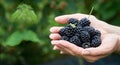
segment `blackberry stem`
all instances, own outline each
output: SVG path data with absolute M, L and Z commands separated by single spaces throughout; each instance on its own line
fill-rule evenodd
M 88 18 L 88 20 L 93 11 L 94 7 L 92 7 L 92 9 L 90 11 Z
M 70 23 L 70 24 L 74 29 L 76 27 L 75 24 Z

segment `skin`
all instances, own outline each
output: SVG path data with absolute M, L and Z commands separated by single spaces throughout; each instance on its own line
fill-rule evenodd
M 52 49 L 56 50 L 60 50 L 60 53 L 63 54 L 69 54 L 74 56 L 81 57 L 89 62 L 94 62 L 111 54 L 112 53 L 120 53 L 120 32 L 117 30 L 120 30 L 120 27 L 114 26 L 106 23 L 100 20 L 99 20 L 95 17 L 91 15 L 90 15 L 89 19 L 91 22 L 90 26 L 91 26 L 100 31 L 102 35 L 101 34 L 102 43 L 99 47 L 93 48 L 87 48 L 85 49 L 81 47 L 79 47 L 69 42 L 64 40 L 60 40 L 61 36 L 58 33 L 59 31 L 62 27 L 55 26 L 50 28 L 50 31 L 51 33 L 49 37 L 50 37 L 52 45 L 54 45 L 54 48 Z M 66 24 L 69 18 L 75 18 L 79 20 L 85 17 L 88 17 L 89 15 L 77 13 L 77 14 L 64 15 L 56 17 L 55 20 L 58 23 L 62 24 Z

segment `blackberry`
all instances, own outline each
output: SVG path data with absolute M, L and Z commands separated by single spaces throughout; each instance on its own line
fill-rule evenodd
M 90 24 L 90 20 L 86 19 L 88 18 L 83 18 L 79 21 L 78 25 L 79 27 L 79 25 L 83 27 L 85 26 L 89 26 Z
M 89 42 L 90 40 L 90 36 L 88 32 L 86 31 L 81 31 L 80 34 L 80 38 L 82 41 L 83 42 Z
M 101 38 L 99 36 L 95 35 L 91 41 L 91 47 L 98 47 L 101 43 Z
M 81 26 L 77 26 L 75 29 L 76 33 L 78 33 L 84 30 Z
M 74 36 L 75 31 L 74 28 L 68 27 L 66 27 L 65 32 L 66 36 L 70 37 Z
M 63 36 L 62 35 L 61 40 L 64 40 L 69 41 L 69 37 L 65 36 Z
M 82 28 L 89 33 L 90 35 L 94 35 L 93 34 L 95 31 L 96 30 L 92 27 L 90 26 L 86 26 Z
M 89 48 L 90 46 L 90 42 L 86 42 L 82 44 L 82 47 L 85 48 Z
M 78 23 L 78 20 L 74 18 L 70 18 L 68 21 L 69 25 L 71 23 L 75 25 L 79 24 Z
M 65 33 L 65 28 L 61 28 L 63 29 L 60 29 L 59 34 L 62 36 L 64 36 L 66 32 Z
M 70 27 L 65 27 L 59 31 L 59 34 L 62 36 L 68 36 L 69 37 L 74 36 L 75 30 L 74 32 L 74 28 Z
M 100 36 L 96 35 L 94 35 L 94 36 L 90 38 L 95 39 L 100 38 Z
M 101 36 L 101 32 L 99 30 L 95 30 L 94 33 L 94 35 Z
M 82 45 L 81 44 L 81 41 L 78 36 L 74 36 L 70 38 L 69 42 L 73 43 L 78 46 Z

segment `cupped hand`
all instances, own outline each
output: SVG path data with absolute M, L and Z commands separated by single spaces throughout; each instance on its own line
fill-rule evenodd
M 64 40 L 60 40 L 61 37 L 58 33 L 59 31 L 62 27 L 55 26 L 51 28 L 50 29 L 50 33 L 51 31 L 50 37 L 52 40 L 51 42 L 54 47 L 53 49 L 56 50 L 60 50 L 60 53 L 63 54 L 70 54 L 74 56 L 81 57 L 88 61 L 89 62 L 93 62 L 97 61 L 97 60 L 105 57 L 116 51 L 118 44 L 117 45 L 118 41 L 118 35 L 110 33 L 107 32 L 104 28 L 104 27 L 108 25 L 108 24 L 104 22 L 99 20 L 95 17 L 91 15 L 90 15 L 89 19 L 91 22 L 90 26 L 91 26 L 100 31 L 101 33 L 102 44 L 98 47 L 94 48 L 87 48 L 85 49 L 81 47 L 79 47 L 69 42 Z M 71 18 L 75 18 L 79 20 L 85 17 L 87 18 L 89 15 L 83 14 L 72 14 L 70 15 L 65 15 L 59 16 L 55 18 L 56 22 L 63 24 L 67 23 L 68 19 Z

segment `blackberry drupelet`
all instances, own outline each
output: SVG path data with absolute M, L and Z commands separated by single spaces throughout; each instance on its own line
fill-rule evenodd
M 79 37 L 80 40 L 80 35 L 81 34 L 77 33 L 74 35 Z

